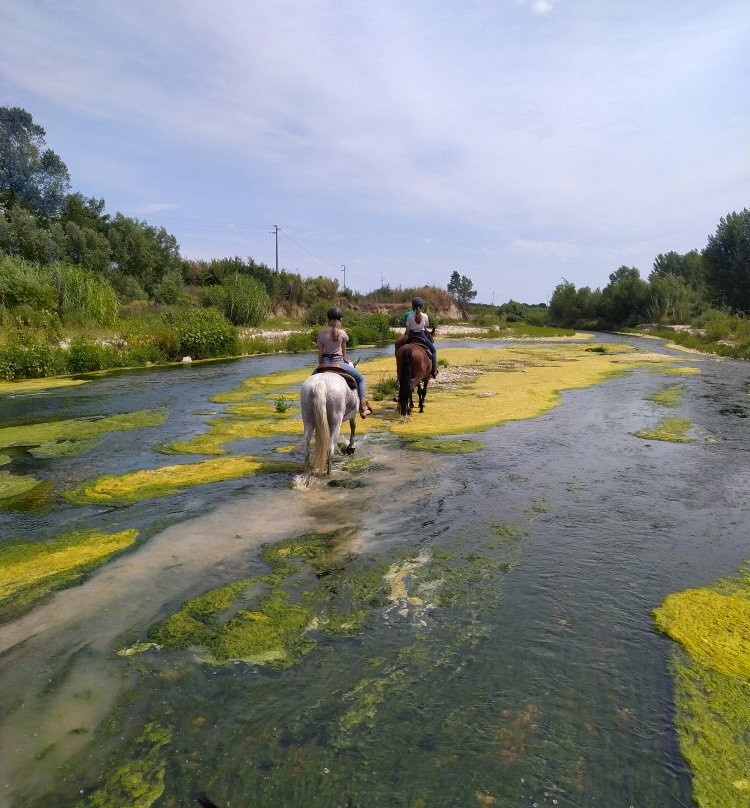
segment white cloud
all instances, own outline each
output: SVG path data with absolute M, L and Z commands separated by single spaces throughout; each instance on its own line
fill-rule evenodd
M 511 248 L 514 252 L 532 255 L 539 257 L 556 257 L 568 259 L 579 257 L 584 253 L 579 245 L 566 242 L 548 241 L 539 241 L 523 239 L 517 239 L 512 243 Z
M 536 15 L 547 15 L 552 12 L 553 7 L 551 3 L 546 0 L 535 0 L 531 5 L 531 11 Z
M 134 212 L 140 214 L 145 215 L 162 212 L 173 210 L 178 207 L 176 204 L 170 203 L 152 202 L 154 203 L 146 203 L 138 205 L 134 208 Z

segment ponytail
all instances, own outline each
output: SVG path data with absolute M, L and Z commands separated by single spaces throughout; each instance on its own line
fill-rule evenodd
M 335 343 L 340 340 L 340 334 L 341 320 L 335 319 L 329 320 L 330 332 L 331 337 Z
M 422 319 L 422 312 L 420 307 L 416 307 L 415 310 L 414 314 L 414 318 L 416 323 L 421 323 Z

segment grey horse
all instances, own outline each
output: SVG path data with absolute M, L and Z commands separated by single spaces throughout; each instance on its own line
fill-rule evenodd
M 305 472 L 319 474 L 331 472 L 331 462 L 335 451 L 343 420 L 350 420 L 350 439 L 346 451 L 347 455 L 354 452 L 354 441 L 359 401 L 358 392 L 350 388 L 347 382 L 339 373 L 331 372 L 313 373 L 301 386 L 301 409 L 304 428 L 305 460 Z M 311 460 L 311 443 L 315 435 L 315 449 Z

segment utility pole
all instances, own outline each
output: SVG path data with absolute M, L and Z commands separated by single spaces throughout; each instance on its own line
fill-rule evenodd
M 275 270 L 277 274 L 279 270 L 278 259 L 278 235 L 279 229 L 278 225 L 273 225 L 274 230 L 270 231 L 272 235 L 275 235 Z
M 341 270 L 343 274 L 343 287 L 342 291 L 345 291 L 347 287 L 346 286 L 346 265 L 341 265 L 342 269 Z
M 492 295 L 492 305 L 494 308 L 495 293 L 493 290 Z

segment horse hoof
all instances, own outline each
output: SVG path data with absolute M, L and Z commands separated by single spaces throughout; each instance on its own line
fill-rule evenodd
M 347 455 L 351 455 L 355 453 L 355 447 L 351 446 L 347 446 L 345 450 L 345 454 Z

